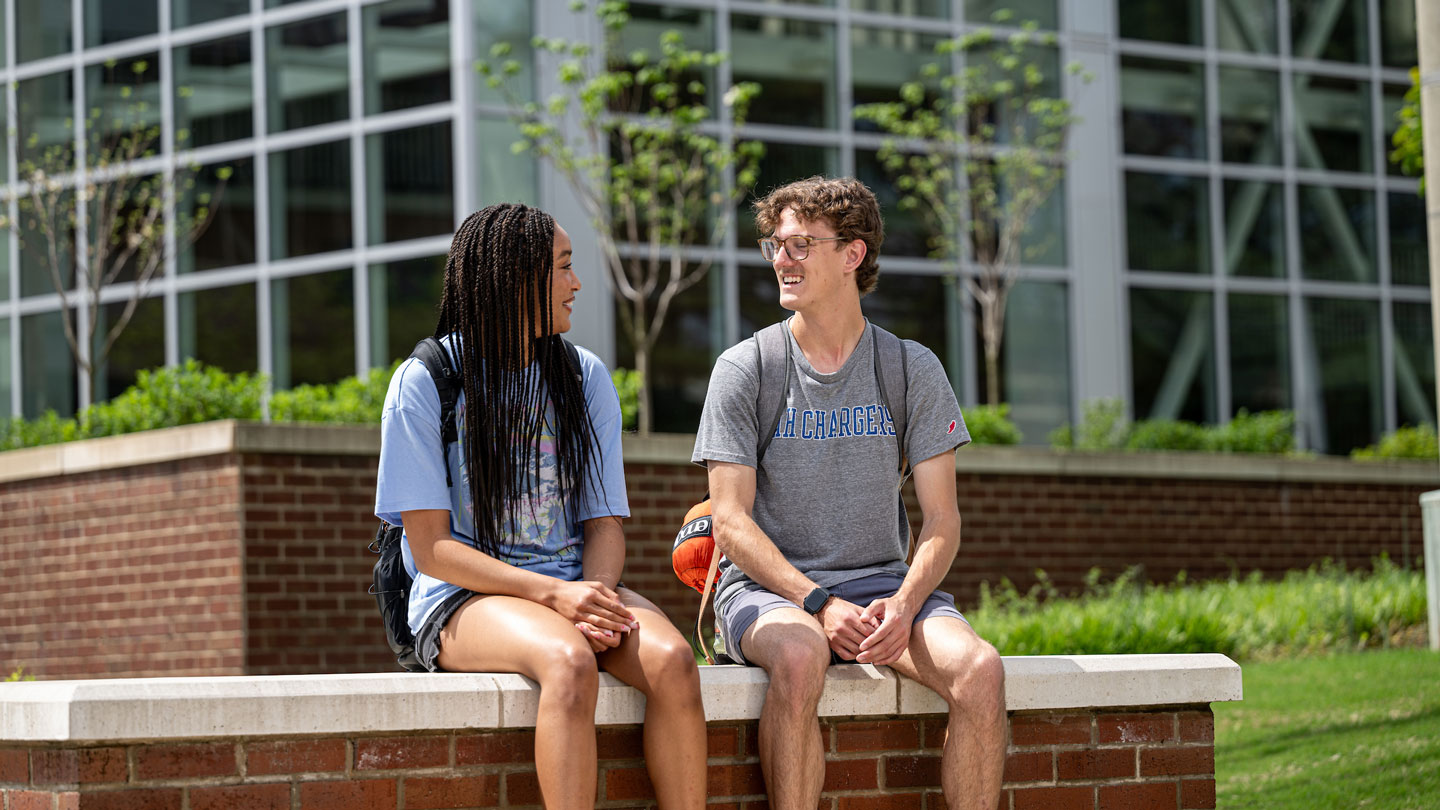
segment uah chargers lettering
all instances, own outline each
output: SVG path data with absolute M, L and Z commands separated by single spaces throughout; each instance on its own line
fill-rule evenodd
M 793 407 L 787 408 L 771 438 L 799 439 L 820 441 L 867 436 L 895 436 L 894 425 L 888 408 L 882 404 L 877 403 L 829 409 L 813 409 L 799 410 Z

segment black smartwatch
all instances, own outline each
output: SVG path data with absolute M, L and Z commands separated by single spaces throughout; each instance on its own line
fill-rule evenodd
M 815 615 L 824 607 L 831 595 L 825 588 L 817 587 L 803 599 L 802 607 L 808 614 Z

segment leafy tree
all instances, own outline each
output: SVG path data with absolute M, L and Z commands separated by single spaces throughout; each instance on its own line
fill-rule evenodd
M 732 227 L 738 198 L 754 183 L 762 146 L 756 142 L 737 142 L 721 133 L 738 129 L 760 87 L 744 82 L 715 93 L 705 78 L 726 56 L 688 47 L 677 30 L 662 33 L 654 51 L 641 49 L 621 54 L 621 34 L 631 19 L 625 2 L 599 2 L 593 7 L 605 31 L 605 51 L 596 55 L 587 43 L 536 37 L 535 48 L 561 57 L 557 75 L 562 91 L 544 103 L 520 103 L 510 80 L 522 73 L 520 62 L 509 58 L 513 45 L 504 42 L 492 48 L 492 59 L 478 66 L 491 86 L 505 91 L 523 137 L 514 148 L 549 161 L 564 177 L 592 219 L 619 310 L 621 327 L 634 349 L 638 377 L 638 432 L 650 433 L 653 421 L 650 381 L 652 353 L 675 298 L 704 278 L 714 261 L 715 250 L 686 253 L 686 246 L 718 245 Z M 571 11 L 582 12 L 587 3 L 575 2 Z M 721 118 L 711 117 L 717 101 Z
M 873 122 L 887 135 L 878 156 L 901 192 L 900 208 L 917 212 L 930 231 L 931 255 L 949 262 L 980 310 L 989 404 L 1000 404 L 999 363 L 1007 301 L 1024 255 L 1044 248 L 1027 237 L 1027 226 L 1058 185 L 1065 171 L 1064 150 L 1069 129 L 1076 120 L 1068 101 L 1052 92 L 1037 57 L 1056 43 L 1053 35 L 1041 35 L 1033 22 L 1004 38 L 985 28 L 936 44 L 937 61 L 925 67 L 920 77 L 901 86 L 898 100 L 857 106 L 856 118 Z M 958 56 L 965 62 L 958 72 L 948 70 L 949 61 Z M 979 272 L 965 273 L 964 264 L 972 256 Z M 1008 22 L 1011 13 L 1001 10 L 993 19 Z
M 1420 178 L 1419 193 L 1423 196 L 1425 192 L 1425 183 L 1423 157 L 1423 142 L 1419 71 L 1417 67 L 1410 70 L 1412 85 L 1404 95 L 1402 108 L 1397 112 L 1398 126 L 1392 138 L 1393 149 L 1389 155 L 1391 162 L 1396 164 L 1405 175 Z
M 15 200 L 18 218 L 0 217 L 0 226 L 11 229 L 25 254 L 43 267 L 61 301 L 60 315 L 68 348 L 90 385 L 81 387 L 80 408 L 88 407 L 98 374 L 171 252 L 181 250 L 200 238 L 213 219 L 213 211 L 232 169 L 223 166 L 215 173 L 220 182 L 217 193 L 194 193 L 197 166 L 178 166 L 167 173 L 161 147 L 161 128 L 150 103 L 136 99 L 135 89 L 151 66 L 145 59 L 127 64 L 135 83 L 120 88 L 120 98 L 129 100 L 124 110 L 91 109 L 82 126 L 83 151 L 68 137 L 57 143 L 41 143 L 42 123 L 37 122 L 33 131 L 17 133 L 21 145 L 17 184 L 0 195 L 0 201 Z M 98 330 L 85 341 L 75 315 L 82 307 L 91 330 L 99 323 L 105 289 L 126 282 L 132 283 L 121 312 L 102 334 Z M 64 132 L 73 133 L 74 120 L 64 119 Z M 177 145 L 186 139 L 186 132 L 176 133 Z M 104 67 L 114 72 L 114 62 Z

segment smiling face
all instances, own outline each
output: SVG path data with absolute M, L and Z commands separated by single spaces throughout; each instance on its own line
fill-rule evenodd
M 553 262 L 550 278 L 548 301 L 549 306 L 550 326 L 549 334 L 562 334 L 571 330 L 571 316 L 577 292 L 581 289 L 581 284 L 572 266 L 573 253 L 571 240 L 568 233 L 556 222 L 553 246 Z M 542 328 L 540 319 L 536 319 L 537 338 L 547 336 L 538 334 Z
M 864 241 L 812 241 L 806 258 L 798 261 L 791 258 L 785 250 L 778 251 L 772 263 L 779 285 L 780 305 L 790 311 L 822 310 L 840 304 L 847 295 L 859 297 L 853 274 L 865 254 Z M 835 229 L 823 220 L 807 221 L 799 219 L 791 207 L 782 211 L 773 236 L 778 241 L 801 235 L 819 239 L 836 236 Z

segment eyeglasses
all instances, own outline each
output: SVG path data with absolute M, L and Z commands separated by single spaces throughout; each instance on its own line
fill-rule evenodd
M 795 235 L 782 240 L 769 237 L 757 240 L 763 257 L 766 261 L 774 262 L 782 248 L 790 259 L 797 262 L 805 260 L 808 256 L 811 244 L 817 242 L 843 240 L 848 241 L 845 237 L 813 237 L 806 235 Z

